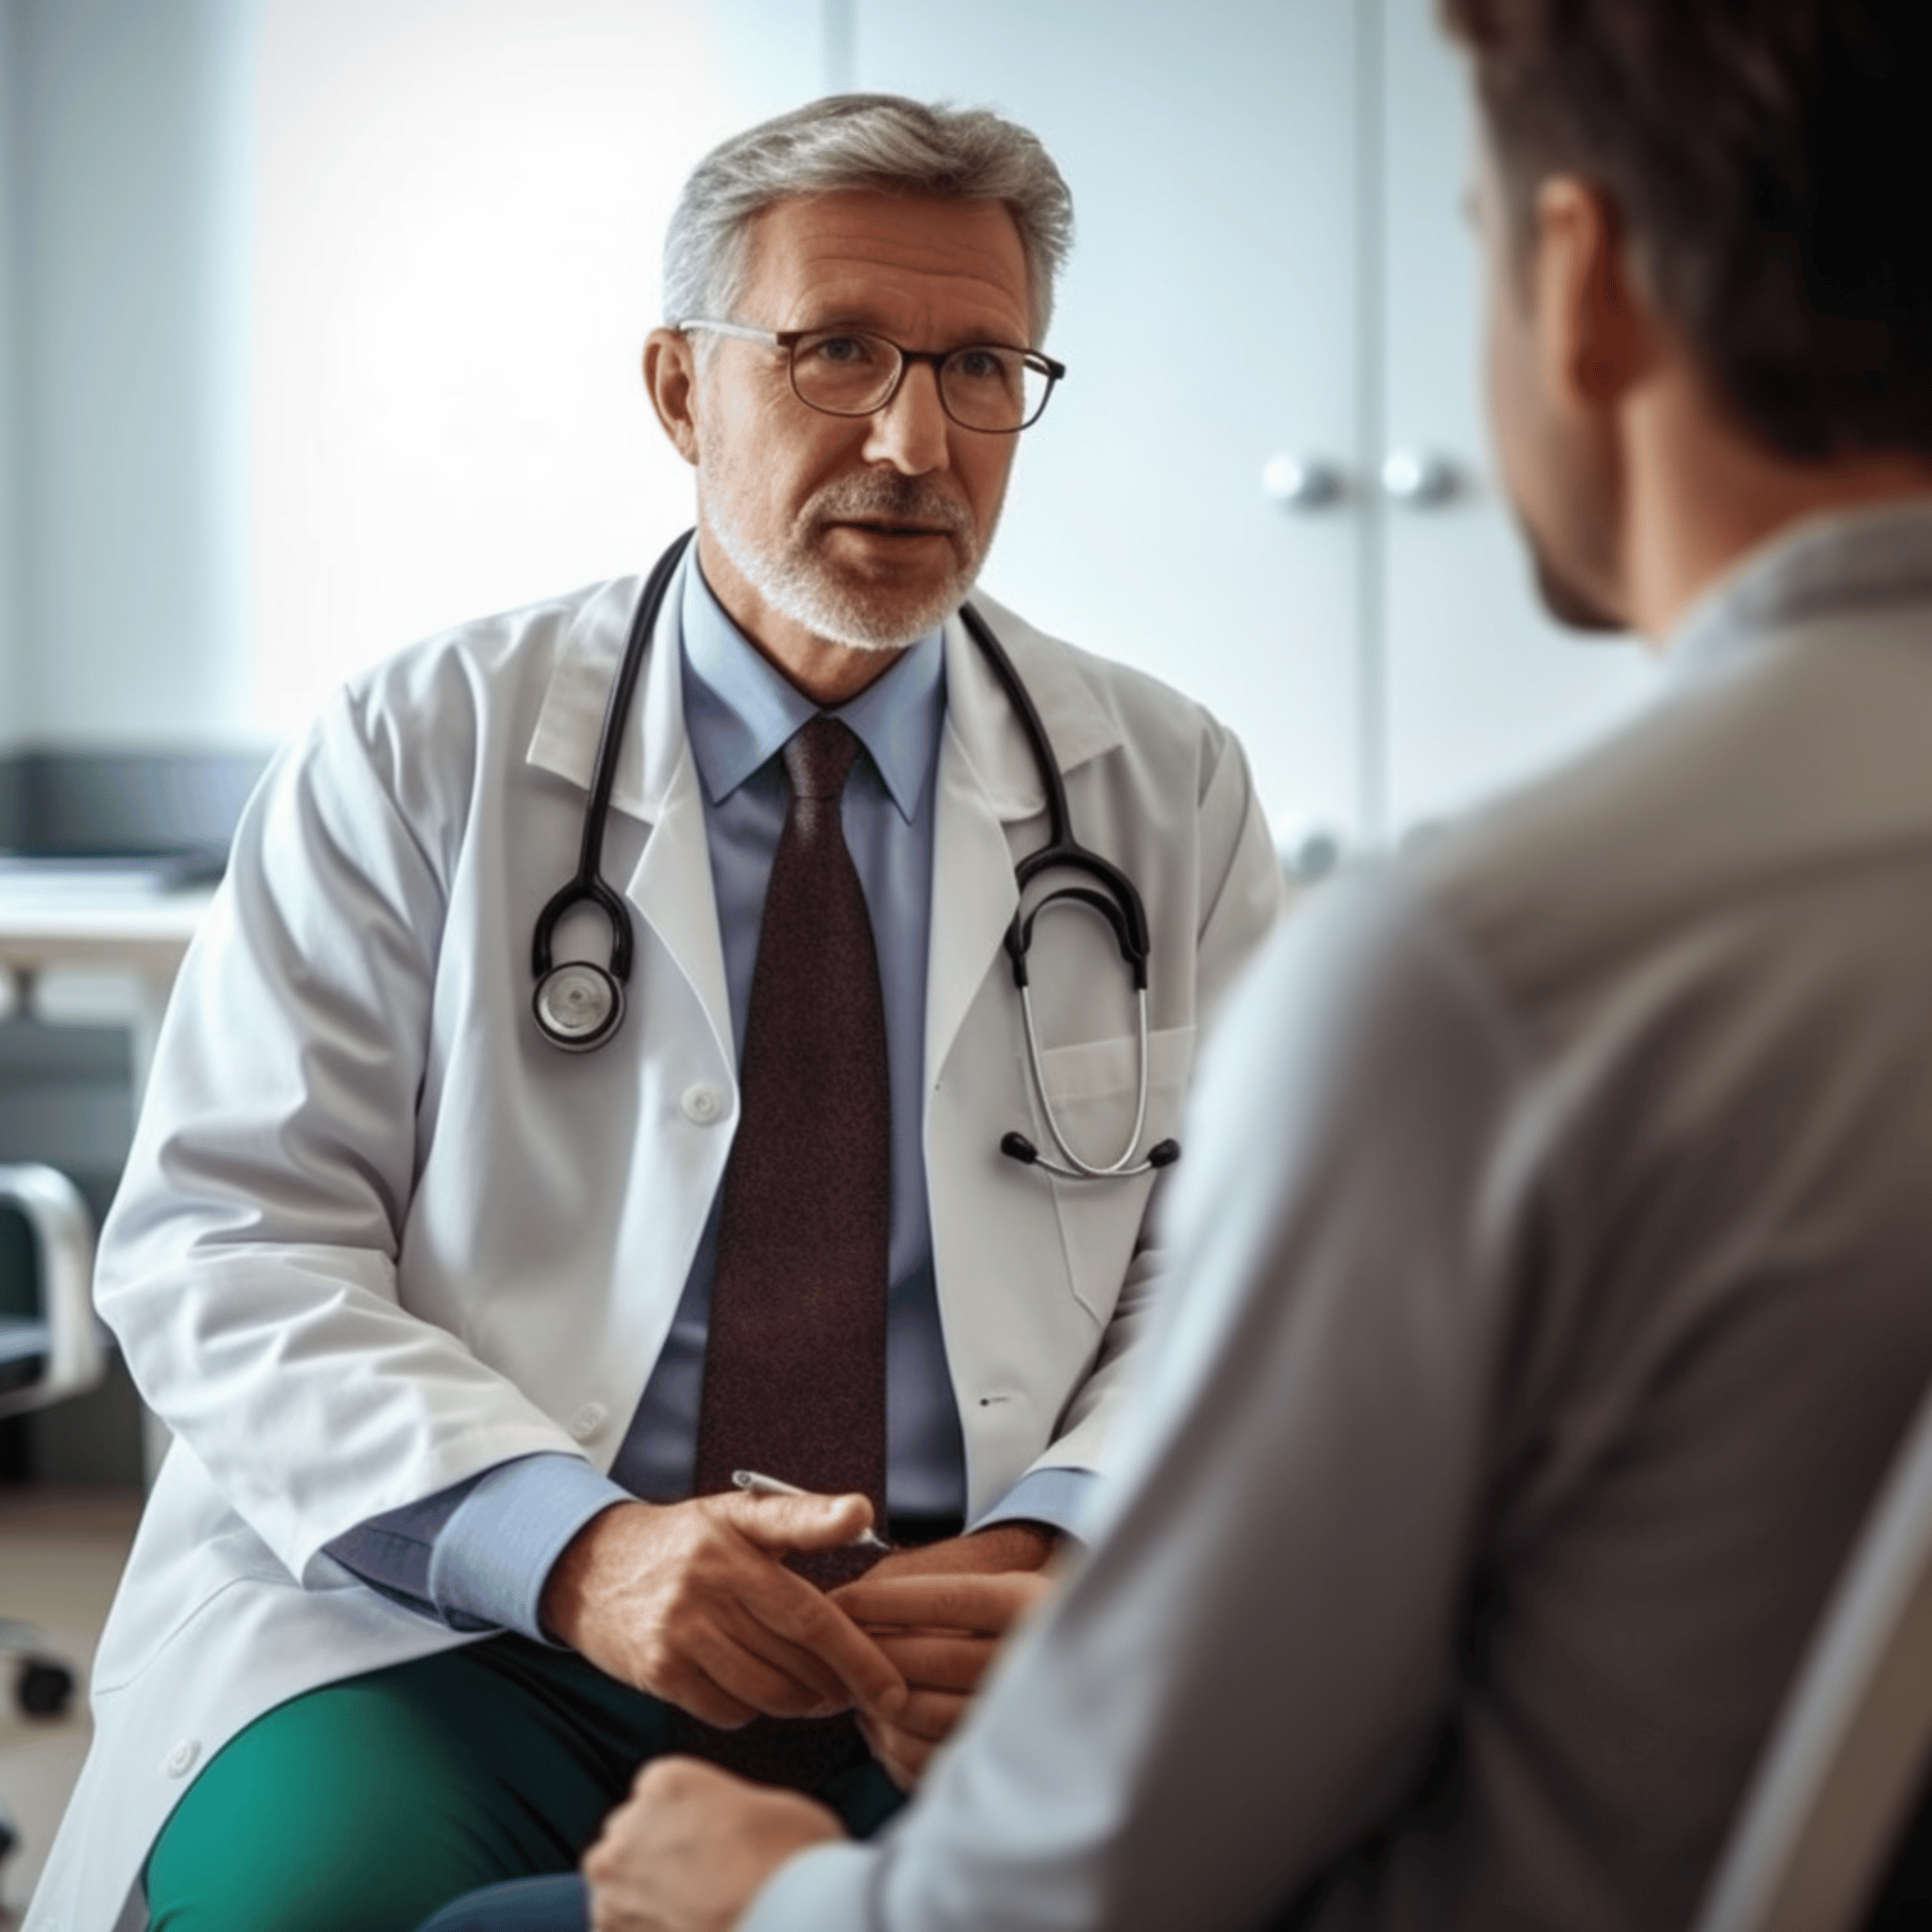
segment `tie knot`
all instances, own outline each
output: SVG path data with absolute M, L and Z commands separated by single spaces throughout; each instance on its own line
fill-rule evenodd
M 851 728 L 833 717 L 821 713 L 802 727 L 784 747 L 783 756 L 794 797 L 826 800 L 838 800 L 861 746 Z

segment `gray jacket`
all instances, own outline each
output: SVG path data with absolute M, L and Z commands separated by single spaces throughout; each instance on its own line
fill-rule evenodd
M 1264 1926 L 1624 1932 L 1687 1923 L 1810 1627 L 1932 1367 L 1932 508 L 1811 521 L 1746 562 L 1681 627 L 1653 706 L 1598 748 L 1391 865 L 1325 888 L 1277 939 L 1218 1035 L 1186 1140 L 1161 1373 L 1087 1566 L 1024 1641 L 910 1814 L 879 1844 L 810 1853 L 766 1887 L 751 1932 Z

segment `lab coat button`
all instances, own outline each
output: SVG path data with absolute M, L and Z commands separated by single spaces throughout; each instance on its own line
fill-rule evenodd
M 689 1120 L 697 1124 L 710 1124 L 721 1119 L 725 1109 L 725 1096 L 718 1087 L 697 1082 L 685 1090 L 680 1102 L 682 1111 Z
M 569 1425 L 569 1433 L 576 1441 L 585 1441 L 597 1433 L 606 1419 L 607 1412 L 605 1407 L 594 1402 L 584 1405 L 574 1417 Z
M 173 1778 L 182 1777 L 192 1768 L 198 1759 L 201 1748 L 198 1740 L 185 1738 L 175 1744 L 164 1758 L 161 1768 L 166 1775 Z

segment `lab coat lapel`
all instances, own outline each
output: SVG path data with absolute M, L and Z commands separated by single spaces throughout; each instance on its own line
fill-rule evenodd
M 726 979 L 716 909 L 700 783 L 683 716 L 680 621 L 684 573 L 692 566 L 689 551 L 667 586 L 618 760 L 611 805 L 648 827 L 641 853 L 623 891 L 695 991 L 727 1067 L 735 1064 Z M 529 754 L 530 759 L 589 790 L 603 714 L 642 584 L 636 578 L 624 580 L 590 608 L 561 655 Z
M 1006 970 L 994 958 L 1018 905 L 1008 826 L 1036 818 L 1044 836 L 1045 794 L 1032 752 L 997 678 L 957 616 L 945 627 L 946 721 L 938 763 L 932 904 L 925 1027 L 926 1085 L 929 1092 L 990 969 Z M 1060 770 L 1066 773 L 1119 742 L 1118 731 L 1062 652 L 1044 652 L 1031 627 L 982 594 L 973 600 L 1004 643 L 1040 713 Z

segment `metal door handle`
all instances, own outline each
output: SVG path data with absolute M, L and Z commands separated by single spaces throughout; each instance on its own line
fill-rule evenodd
M 1299 512 L 1320 510 L 1339 501 L 1345 493 L 1345 475 L 1340 466 L 1321 457 L 1285 453 L 1271 458 L 1261 474 L 1263 491 L 1282 508 Z
M 1379 482 L 1386 499 L 1408 508 L 1423 508 L 1437 507 L 1457 494 L 1460 479 L 1453 463 L 1441 456 L 1423 450 L 1403 448 L 1390 452 L 1381 467 Z

